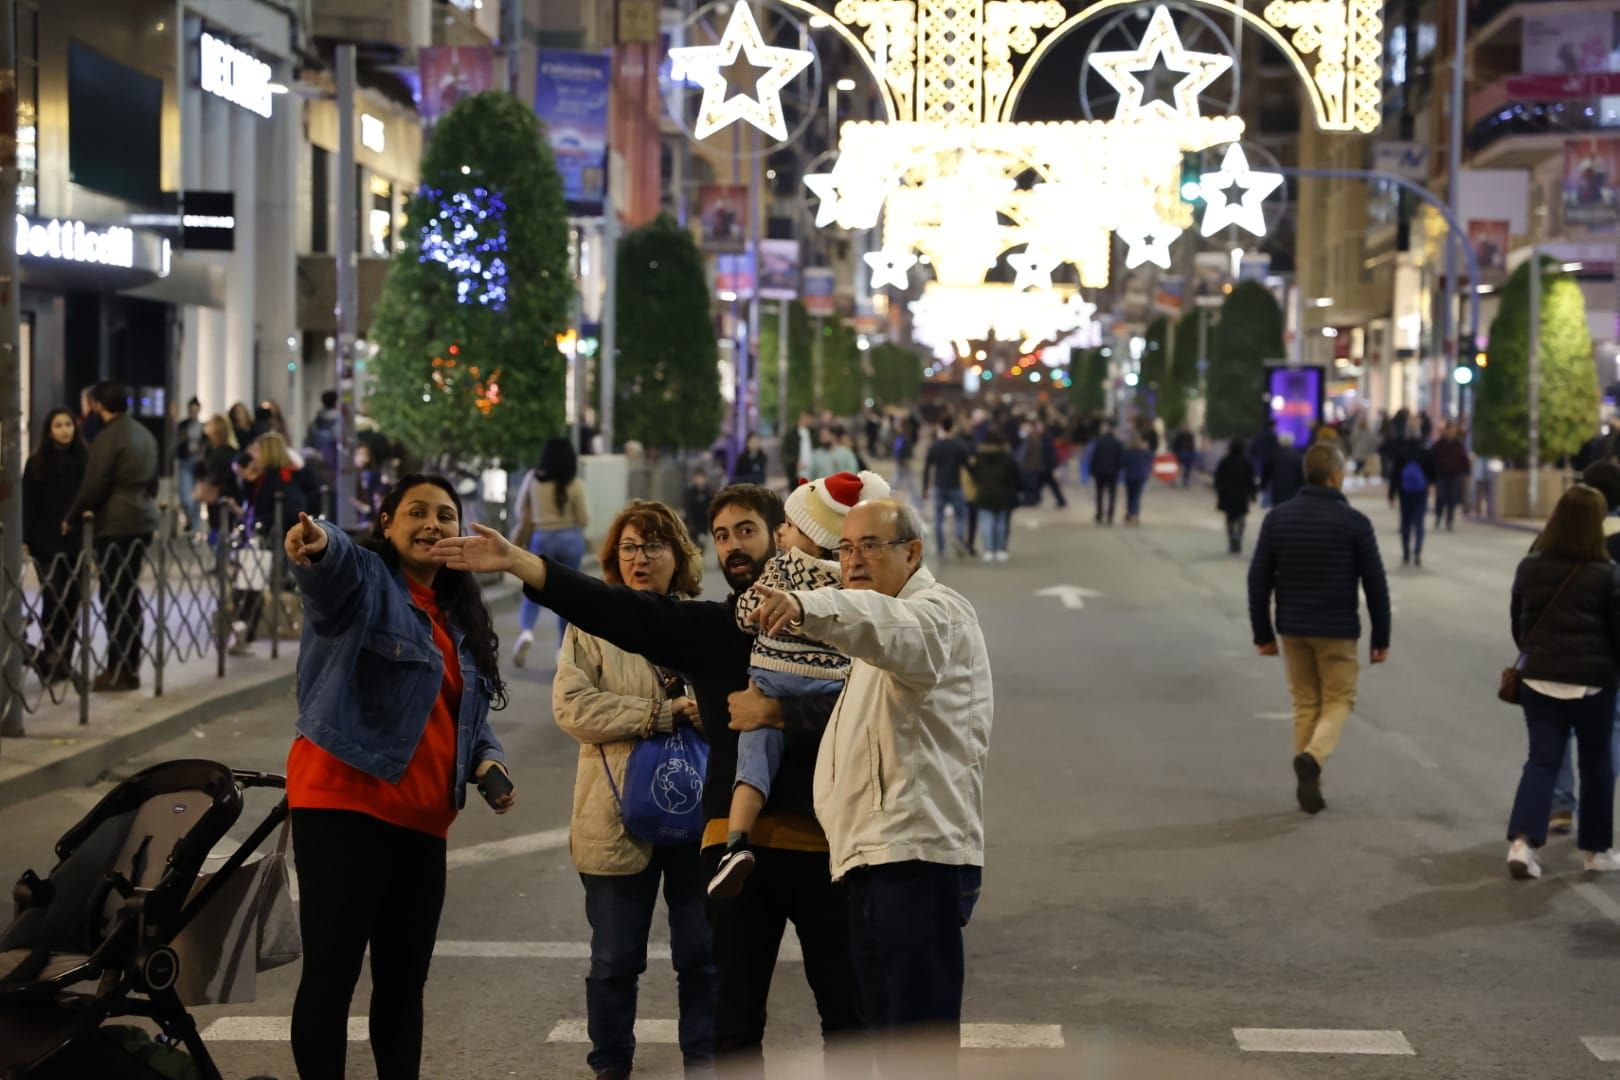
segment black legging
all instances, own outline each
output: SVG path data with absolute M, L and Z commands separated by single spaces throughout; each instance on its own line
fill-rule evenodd
M 41 677 L 54 679 L 71 675 L 78 636 L 81 594 L 79 572 L 76 560 L 68 554 L 61 554 L 48 559 L 35 558 L 40 586 L 40 601 L 41 653 L 37 662 Z
M 419 1080 L 423 1025 L 423 995 L 445 893 L 446 840 L 350 811 L 295 809 L 291 814 L 304 958 L 292 1019 L 291 1043 L 300 1080 L 344 1080 L 348 1013 L 365 950 L 370 945 L 372 988 L 368 1017 L 378 1080 Z
M 1114 518 L 1118 483 L 1118 475 L 1094 475 L 1096 494 L 1096 516 L 1099 521 L 1106 520 L 1111 522 Z M 1106 513 L 1104 506 L 1106 495 Z

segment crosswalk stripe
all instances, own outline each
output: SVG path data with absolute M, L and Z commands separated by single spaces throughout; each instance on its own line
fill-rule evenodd
M 1596 1036 L 1592 1037 L 1582 1037 L 1581 1041 L 1598 1061 L 1609 1062 L 1615 1062 L 1620 1061 L 1620 1037 L 1606 1036 Z
M 291 1016 L 228 1016 L 216 1019 L 202 1031 L 203 1042 L 257 1041 L 286 1043 L 290 1040 Z M 351 1042 L 363 1042 L 369 1039 L 368 1017 L 350 1016 L 347 1025 L 347 1040 Z
M 1402 1032 L 1395 1030 L 1275 1029 L 1250 1029 L 1234 1028 L 1233 1033 L 1241 1050 L 1255 1052 L 1383 1055 L 1415 1055 L 1415 1051 Z
M 961 1045 L 963 1049 L 1063 1049 L 1065 1045 L 1061 1024 L 962 1024 Z M 651 1044 L 674 1044 L 678 1042 L 678 1021 L 667 1019 L 637 1019 L 634 1029 L 637 1042 Z M 586 1043 L 590 1041 L 586 1020 L 572 1018 L 559 1021 L 550 1032 L 547 1041 L 554 1043 Z
M 436 943 L 434 953 L 436 958 L 583 960 L 590 958 L 590 944 L 586 942 L 441 940 Z M 784 938 L 778 954 L 778 963 L 803 963 L 803 955 L 800 943 L 792 938 Z M 671 946 L 666 943 L 649 943 L 648 960 L 665 961 L 672 959 Z
M 447 855 L 447 869 L 454 869 L 497 861 L 542 851 L 564 848 L 568 845 L 569 830 L 566 826 L 552 829 L 468 846 L 451 850 Z

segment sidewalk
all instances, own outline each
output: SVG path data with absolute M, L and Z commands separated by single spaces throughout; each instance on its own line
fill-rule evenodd
M 289 734 L 295 718 L 294 689 L 299 642 L 282 640 L 277 660 L 271 660 L 268 640 L 251 645 L 253 656 L 231 656 L 226 676 L 218 679 L 216 656 L 211 652 L 165 666 L 163 695 L 154 696 L 150 668 L 143 673 L 143 688 L 138 692 L 93 695 L 88 724 L 80 725 L 78 700 L 69 687 L 61 703 L 45 706 L 25 720 L 25 736 L 0 739 L 0 809 L 53 790 L 90 784 L 116 764 L 173 739 L 185 731 L 230 714 L 255 708 L 280 699 L 286 702 Z M 516 585 L 502 583 L 485 589 L 486 602 L 496 612 L 515 606 L 519 594 Z

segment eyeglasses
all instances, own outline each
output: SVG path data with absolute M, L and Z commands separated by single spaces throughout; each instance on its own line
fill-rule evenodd
M 643 555 L 650 561 L 656 560 L 662 556 L 669 547 L 664 541 L 651 541 L 640 544 L 625 542 L 619 544 L 617 549 L 620 561 L 634 561 L 639 553 Z
M 837 546 L 837 554 L 840 561 L 848 561 L 858 551 L 863 559 L 871 560 L 877 558 L 888 547 L 904 545 L 910 542 L 909 540 L 898 540 L 884 541 L 872 539 L 864 539 L 857 544 L 841 543 Z

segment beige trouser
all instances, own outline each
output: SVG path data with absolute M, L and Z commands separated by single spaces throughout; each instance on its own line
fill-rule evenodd
M 1320 763 L 1325 763 L 1337 745 L 1344 726 L 1354 707 L 1359 665 L 1356 639 L 1283 636 L 1281 642 L 1294 709 L 1294 753 L 1308 752 Z

